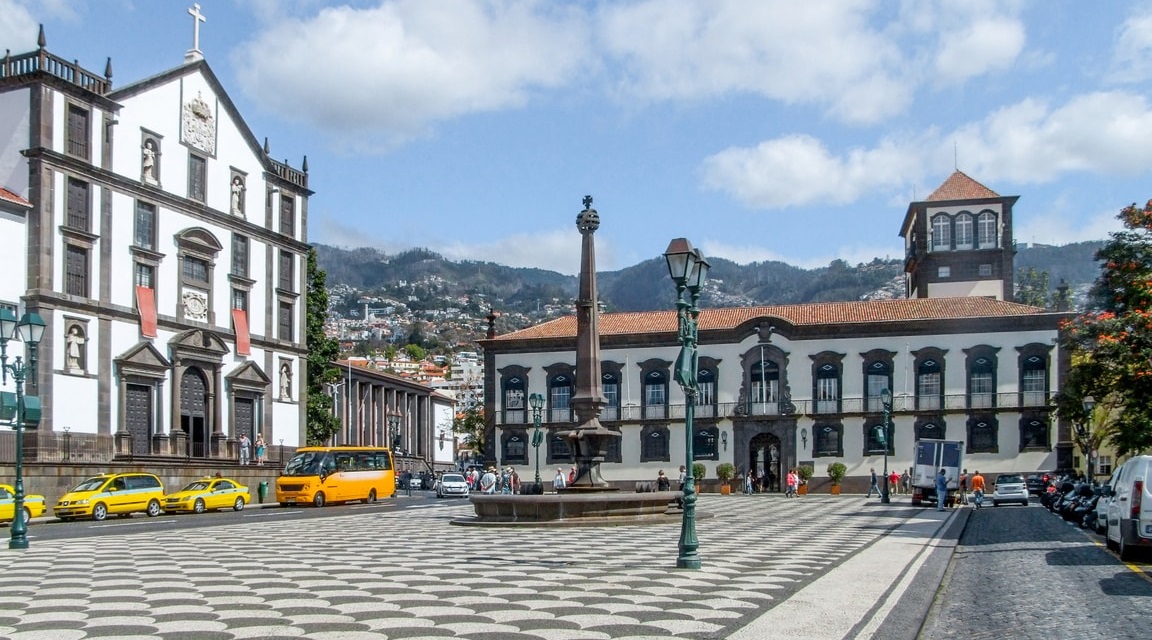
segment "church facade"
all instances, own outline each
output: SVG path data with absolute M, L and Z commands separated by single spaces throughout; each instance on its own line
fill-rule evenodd
M 809 466 L 827 484 L 827 464 L 840 461 L 848 466 L 849 485 L 863 483 L 871 469 L 881 470 L 887 448 L 889 469 L 911 468 L 914 442 L 923 437 L 964 441 L 964 467 L 990 473 L 1072 467 L 1070 429 L 1052 417 L 1048 401 L 1058 390 L 1069 364 L 1057 341 L 1060 323 L 1070 314 L 1013 303 L 1011 216 L 1016 197 L 1003 197 L 958 171 L 927 199 L 910 205 L 900 232 L 906 243 L 906 299 L 702 309 L 699 318 L 699 391 L 692 434 L 685 434 L 685 396 L 672 377 L 679 350 L 676 311 L 601 314 L 600 318 L 601 386 L 608 405 L 601 410 L 600 423 L 622 434 L 600 469 L 605 479 L 627 489 L 635 481 L 653 481 L 661 469 L 672 475 L 685 460 L 686 438 L 692 438 L 694 461 L 705 464 L 707 483 L 720 463 L 732 463 L 741 474 L 751 472 L 774 492 L 790 468 Z M 485 340 L 485 408 L 489 423 L 489 457 L 506 466 L 533 467 L 534 415 L 527 399 L 541 395 L 540 422 L 545 435 L 539 456 L 546 480 L 573 461 L 569 443 L 558 434 L 575 426 L 570 401 L 574 395 L 576 318 L 571 316 Z M 891 392 L 890 433 L 884 444 L 877 438 L 885 419 L 883 391 Z
M 23 267 L 18 283 L 0 290 L 0 305 L 38 314 L 48 323 L 26 391 L 39 405 L 38 415 L 29 415 L 32 452 L 57 448 L 61 433 L 70 441 L 71 459 L 98 461 L 111 456 L 163 456 L 205 459 L 235 458 L 240 436 L 295 447 L 304 441 L 306 236 L 309 190 L 306 158 L 299 169 L 272 159 L 247 124 L 195 44 L 177 67 L 123 87 L 112 87 L 111 60 L 100 74 L 49 53 L 42 28 L 37 50 L 0 60 L 0 187 L 13 196 L 0 205 L 0 224 L 20 227 L 20 234 L 6 234 Z M 8 344 L 10 357 L 21 344 Z

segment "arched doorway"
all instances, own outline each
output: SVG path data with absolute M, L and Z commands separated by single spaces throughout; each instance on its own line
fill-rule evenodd
M 748 469 L 754 470 L 762 491 L 769 492 L 779 492 L 782 475 L 782 459 L 780 438 L 770 434 L 761 434 L 752 438 L 749 444 L 748 457 Z
M 188 436 L 188 455 L 192 457 L 208 457 L 207 396 L 207 382 L 203 373 L 198 367 L 188 367 L 181 377 L 180 419 L 181 423 L 181 428 Z

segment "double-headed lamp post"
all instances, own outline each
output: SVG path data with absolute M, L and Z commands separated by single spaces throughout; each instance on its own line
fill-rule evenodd
M 698 302 L 701 289 L 706 280 L 709 264 L 700 252 L 692 247 L 686 238 L 678 238 L 671 241 L 664 255 L 666 259 L 670 275 L 675 284 L 677 296 L 678 340 L 682 346 L 676 364 L 675 378 L 681 387 L 685 396 L 685 463 L 686 473 L 684 487 L 682 528 L 678 548 L 677 568 L 688 569 L 700 569 L 701 563 L 698 551 L 699 544 L 695 529 L 695 515 L 696 493 L 692 468 L 693 464 L 693 439 L 695 402 L 699 389 L 697 377 L 697 343 L 698 339 L 697 320 L 699 313 Z
M 543 489 L 542 480 L 540 474 L 540 447 L 543 441 L 543 434 L 541 430 L 541 425 L 542 411 L 544 404 L 544 397 L 540 394 L 534 393 L 529 395 L 529 404 L 531 408 L 533 417 L 534 431 L 532 439 L 532 445 L 535 450 L 535 487 L 533 491 L 539 494 L 543 494 Z
M 883 474 L 883 487 L 881 493 L 881 504 L 890 504 L 889 483 L 888 472 L 888 442 L 891 429 L 890 423 L 893 403 L 892 393 L 889 389 L 885 388 L 881 392 L 881 400 L 883 411 L 883 423 L 878 429 L 878 437 L 877 439 L 882 446 L 884 451 Z
M 16 434 L 15 469 L 13 519 L 10 529 L 11 533 L 9 545 L 9 549 L 27 549 L 29 545 L 27 534 L 27 522 L 24 511 L 23 460 L 24 394 L 24 383 L 30 372 L 34 377 L 36 362 L 36 350 L 45 330 L 45 322 L 37 313 L 25 313 L 18 323 L 11 310 L 0 310 L 0 359 L 5 379 L 9 373 L 15 383 L 16 403 L 15 426 Z M 7 362 L 6 346 L 8 341 L 18 337 L 28 347 L 29 357 L 26 365 L 21 355 L 16 356 L 12 365 Z
M 401 443 L 400 436 L 400 426 L 401 416 L 395 413 L 391 413 L 387 416 L 387 420 L 389 427 L 390 444 L 394 454 L 399 448 Z

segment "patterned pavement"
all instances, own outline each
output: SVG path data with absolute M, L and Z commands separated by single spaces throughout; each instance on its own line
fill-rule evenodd
M 452 638 L 477 640 L 725 638 L 923 510 L 899 505 L 884 510 L 855 496 L 810 496 L 792 501 L 776 496 L 704 496 L 697 509 L 713 516 L 696 522 L 703 568 L 698 571 L 675 570 L 679 524 L 531 529 L 464 527 L 448 524 L 452 518 L 471 514 L 470 503 L 440 503 L 306 520 L 262 518 L 258 522 L 193 529 L 34 542 L 27 552 L 0 551 L 0 638 L 20 639 L 154 638 L 200 640 L 244 638 L 309 638 L 327 640 Z

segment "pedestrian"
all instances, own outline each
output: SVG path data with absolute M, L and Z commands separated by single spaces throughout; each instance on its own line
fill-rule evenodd
M 973 501 L 977 509 L 981 508 L 983 502 L 985 490 L 985 480 L 977 469 L 970 479 L 970 483 L 973 494 Z
M 246 434 L 241 434 L 239 442 L 239 465 L 248 465 L 250 460 L 251 442 Z
M 960 503 L 963 505 L 967 505 L 969 503 L 967 495 L 968 479 L 968 470 L 964 468 L 959 478 Z
M 686 466 L 681 464 L 679 468 L 678 489 L 680 491 L 680 495 L 676 499 L 677 507 L 683 508 L 684 504 L 683 499 L 683 491 L 685 490 L 686 482 Z
M 899 483 L 900 477 L 898 473 L 893 469 L 890 473 L 887 480 L 889 484 L 889 494 L 899 493 Z
M 499 484 L 500 488 L 499 492 L 503 494 L 512 494 L 512 486 L 511 467 L 505 467 L 500 474 Z
M 497 480 L 496 471 L 494 467 L 490 467 L 481 478 L 480 483 L 480 489 L 482 493 L 489 494 L 495 493 L 495 487 Z
M 262 434 L 257 434 L 255 446 L 257 465 L 263 465 L 266 459 L 266 445 L 264 440 Z
M 910 474 L 906 469 L 901 476 L 901 481 L 902 493 L 908 494 L 910 490 Z
M 668 478 L 665 474 L 664 470 L 660 469 L 658 473 L 657 482 L 657 491 L 670 491 L 670 482 Z
M 553 480 L 553 487 L 556 492 L 558 492 L 566 487 L 566 482 L 565 477 L 561 468 L 557 468 L 555 476 Z
M 935 484 L 937 495 L 937 511 L 945 511 L 944 507 L 948 488 L 948 479 L 946 474 L 946 470 L 941 468 L 936 478 Z
M 878 480 L 876 472 L 874 468 L 870 468 L 870 484 L 869 489 L 866 495 L 866 498 L 870 498 L 874 490 L 879 497 L 880 491 L 878 487 Z
M 744 491 L 745 494 L 752 494 L 754 491 L 755 477 L 754 472 L 750 470 L 745 476 Z
M 410 470 L 407 469 L 403 471 L 401 478 L 402 483 L 406 490 L 408 496 L 411 496 L 412 484 L 412 474 Z
M 790 469 L 787 474 L 786 479 L 787 486 L 786 497 L 798 497 L 797 490 L 799 479 L 795 469 Z
M 514 468 L 509 467 L 512 491 L 513 494 L 520 494 L 522 490 L 521 480 L 518 474 Z

